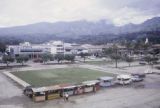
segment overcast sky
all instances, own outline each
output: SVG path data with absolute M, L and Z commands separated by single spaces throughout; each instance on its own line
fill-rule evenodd
M 20 25 L 35 23 L 40 22 L 46 22 L 67 21 L 84 20 L 93 21 L 97 21 L 103 19 L 105 19 L 117 25 L 123 25 L 129 23 L 136 23 L 134 24 L 140 23 L 148 19 L 156 16 L 160 16 L 160 0 L 0 0 L 0 27 L 4 27 Z

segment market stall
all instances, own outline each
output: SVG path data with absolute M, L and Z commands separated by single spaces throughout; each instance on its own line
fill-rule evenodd
M 78 95 L 85 93 L 84 92 L 84 85 L 76 85 L 75 94 Z
M 50 86 L 46 87 L 47 90 L 46 95 L 46 99 L 49 100 L 53 99 L 60 98 L 61 90 L 62 90 L 60 86 L 56 85 L 54 86 Z
M 99 90 L 99 85 L 100 81 L 98 80 L 94 80 L 90 81 L 86 81 L 81 83 L 84 85 L 84 93 L 95 92 L 98 90 Z
M 64 84 L 59 86 L 62 88 L 62 96 L 67 93 L 69 96 L 70 94 L 70 96 L 75 94 L 75 91 L 76 87 L 77 86 L 68 84 Z
M 40 87 L 38 88 L 32 88 L 32 92 L 33 90 L 32 95 L 32 99 L 36 102 L 45 101 L 46 99 L 46 90 L 47 92 L 46 87 Z

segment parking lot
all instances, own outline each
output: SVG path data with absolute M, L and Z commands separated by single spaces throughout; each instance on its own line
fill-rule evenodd
M 106 88 L 95 93 L 91 93 L 83 95 L 75 96 L 73 96 L 69 98 L 69 102 L 64 102 L 64 100 L 63 99 L 59 99 L 53 100 L 37 103 L 35 103 L 26 96 L 25 97 L 22 93 L 22 89 L 19 85 L 8 78 L 3 74 L 1 69 L 0 78 L 0 108 L 41 108 L 39 107 L 48 108 L 86 108 L 90 107 L 95 108 L 124 108 L 160 108 L 160 75 L 152 74 L 148 74 L 143 82 L 139 82 L 126 86 L 116 86 L 108 88 Z M 130 69 L 133 71 L 141 69 L 141 70 L 145 70 L 147 68 L 144 66 L 137 66 L 139 67 L 130 68 L 126 68 L 125 71 L 129 71 Z M 30 69 L 38 68 L 39 66 L 38 65 L 33 67 L 27 67 Z M 54 68 L 56 67 L 49 64 L 49 68 Z M 48 68 L 47 66 L 44 66 L 40 68 Z M 105 72 L 105 69 L 112 69 L 110 68 L 105 68 L 103 67 Z M 113 68 L 113 72 L 117 71 Z M 26 67 L 23 69 L 25 70 L 28 68 Z M 23 70 L 22 68 L 19 70 Z

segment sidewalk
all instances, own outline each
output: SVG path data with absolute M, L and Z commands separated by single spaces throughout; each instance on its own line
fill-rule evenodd
M 27 83 L 19 78 L 12 74 L 8 71 L 6 71 L 2 73 L 4 73 L 4 74 L 19 84 L 24 87 L 30 86 L 31 85 Z

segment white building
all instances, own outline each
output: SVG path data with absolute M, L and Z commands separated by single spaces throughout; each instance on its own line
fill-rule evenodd
M 46 52 L 47 52 L 47 48 L 46 50 L 42 45 L 31 44 L 28 42 L 23 42 L 25 43 L 21 43 L 18 45 L 9 45 L 7 49 L 7 53 L 8 51 L 12 56 L 27 55 L 31 58 L 37 58 L 42 54 Z
M 81 46 L 83 45 L 72 43 L 74 44 L 69 43 L 65 43 L 61 41 L 52 41 L 42 44 L 32 44 L 28 42 L 21 43 L 18 45 L 9 45 L 7 49 L 7 50 L 10 54 L 14 56 L 25 55 L 29 55 L 30 58 L 37 58 L 43 54 L 44 53 L 49 53 L 54 55 L 55 54 L 74 54 L 76 55 L 82 53 L 80 52 L 87 53 L 88 53 L 88 49 L 87 49 L 83 47 Z
M 64 52 L 64 43 L 61 41 L 50 41 L 50 42 L 43 44 L 44 49 L 47 49 L 49 53 L 50 52 L 52 54 L 63 54 Z
M 85 48 L 81 46 L 83 45 L 72 43 L 74 44 L 68 43 L 64 43 L 65 54 L 75 54 L 76 55 L 82 53 L 88 53 L 88 50 Z
M 43 44 L 31 44 L 28 42 L 21 43 L 18 45 L 10 45 L 8 46 L 7 51 L 8 52 L 12 55 L 15 56 L 23 55 L 27 55 L 31 58 L 40 58 L 38 57 L 45 53 L 49 53 L 54 54 L 64 53 L 64 46 L 62 41 L 50 41 L 50 42 Z

